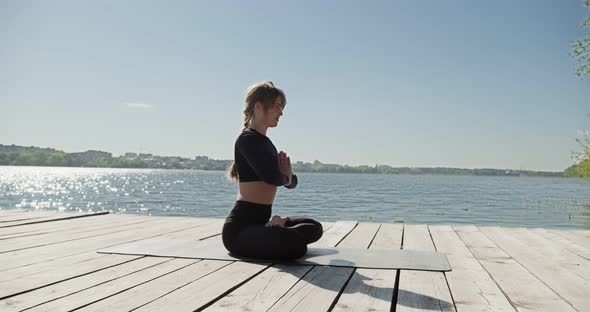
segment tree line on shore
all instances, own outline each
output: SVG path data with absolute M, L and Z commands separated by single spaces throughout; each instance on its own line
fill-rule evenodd
M 126 153 L 120 156 L 115 156 L 107 152 L 91 150 L 79 153 L 68 153 L 50 148 L 27 147 L 21 146 L 0 144 L 0 165 L 9 166 L 46 166 L 79 167 L 126 168 L 188 169 L 209 170 L 225 170 L 231 165 L 231 160 L 220 160 L 212 159 L 206 156 L 197 156 L 192 159 L 175 156 L 160 156 L 149 154 Z M 460 175 L 529 176 L 577 176 L 571 168 L 563 172 L 554 172 L 487 168 L 477 169 L 470 169 L 439 167 L 394 167 L 387 165 L 380 165 L 370 166 L 366 165 L 354 166 L 334 164 L 326 164 L 316 160 L 312 163 L 298 161 L 292 164 L 294 172 L 356 173 L 387 174 L 437 174 Z

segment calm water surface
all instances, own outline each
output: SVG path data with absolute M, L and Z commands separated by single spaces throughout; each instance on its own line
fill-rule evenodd
M 475 224 L 559 228 L 577 228 L 590 229 L 590 182 L 580 179 L 532 177 L 497 177 L 475 176 L 340 174 L 298 173 L 300 183 L 293 191 L 281 187 L 273 206 L 273 214 L 293 216 L 309 216 L 321 221 L 353 220 L 371 222 L 393 222 L 443 224 Z M 236 198 L 237 185 L 227 180 L 224 172 L 216 171 L 127 169 L 31 167 L 12 167 L 0 166 L 0 209 L 24 208 L 28 209 L 74 211 L 108 211 L 120 213 L 226 218 Z

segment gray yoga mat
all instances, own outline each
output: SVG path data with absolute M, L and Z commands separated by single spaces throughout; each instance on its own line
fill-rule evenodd
M 253 259 L 233 256 L 225 248 L 220 239 L 209 239 L 201 241 L 195 240 L 163 239 L 150 239 L 127 243 L 106 248 L 98 251 L 100 253 L 138 255 L 183 258 L 222 260 L 274 263 L 280 263 L 296 265 L 319 265 L 379 269 L 397 269 L 427 271 L 437 271 L 444 272 L 452 270 L 445 254 L 437 252 L 409 250 L 362 249 L 346 248 L 323 248 L 309 247 L 306 255 L 298 259 L 292 260 Z

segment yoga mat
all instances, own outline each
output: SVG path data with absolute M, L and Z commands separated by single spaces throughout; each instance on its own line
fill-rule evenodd
M 100 253 L 138 255 L 183 258 L 240 261 L 271 263 L 281 263 L 295 265 L 319 265 L 378 269 L 394 269 L 447 272 L 452 270 L 445 254 L 437 252 L 413 250 L 358 249 L 352 248 L 323 248 L 309 247 L 306 255 L 298 259 L 292 260 L 257 259 L 233 256 L 224 247 L 221 239 L 216 238 L 199 241 L 200 240 L 159 239 L 153 238 L 109 247 L 98 251 Z

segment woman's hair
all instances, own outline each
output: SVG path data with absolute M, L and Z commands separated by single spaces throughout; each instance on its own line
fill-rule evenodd
M 243 112 L 244 116 L 243 126 L 243 130 L 249 127 L 254 115 L 254 110 L 256 102 L 260 102 L 265 111 L 271 108 L 275 100 L 280 97 L 284 108 L 286 104 L 286 96 L 282 90 L 274 86 L 273 81 L 267 81 L 263 82 L 257 83 L 248 88 L 245 99 L 245 108 Z M 229 179 L 237 182 L 239 178 L 235 161 L 232 161 L 227 173 Z

